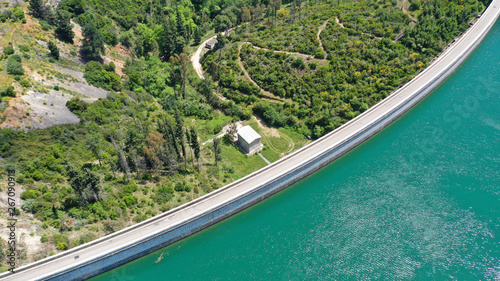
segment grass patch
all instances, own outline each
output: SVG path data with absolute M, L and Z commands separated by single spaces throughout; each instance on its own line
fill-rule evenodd
M 199 136 L 202 143 L 216 136 L 224 126 L 231 123 L 233 119 L 231 116 L 227 116 L 220 113 L 218 114 L 214 114 L 214 118 L 210 120 L 198 119 L 194 119 L 193 123 L 197 124 L 196 128 L 198 132 L 198 136 Z
M 278 134 L 279 132 L 279 137 L 271 135 L 271 130 L 277 130 L 273 128 L 263 128 L 258 125 L 256 120 L 253 119 L 249 121 L 244 125 L 249 125 L 255 130 L 262 136 L 261 142 L 264 144 L 264 148 L 261 152 L 263 156 L 267 158 L 271 163 L 278 160 L 282 157 L 298 149 L 303 146 L 307 143 L 307 139 L 303 135 L 296 132 L 291 129 L 287 128 L 281 128 L 277 129 Z
M 242 152 L 234 145 L 225 145 L 225 143 L 222 147 L 222 163 L 230 167 L 234 167 L 234 172 L 235 180 L 243 177 L 267 165 L 263 159 L 256 154 L 252 156 L 247 156 Z

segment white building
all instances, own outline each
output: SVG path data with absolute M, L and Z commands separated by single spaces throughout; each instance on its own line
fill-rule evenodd
M 263 146 L 261 142 L 261 136 L 254 130 L 249 126 L 248 125 L 239 129 L 237 133 L 238 137 L 238 142 L 239 146 L 246 154 L 251 155 L 260 150 Z
M 208 41 L 206 42 L 205 47 L 205 48 L 210 49 L 210 50 L 214 48 L 217 42 L 217 37 L 213 37 L 215 38 L 212 38 Z

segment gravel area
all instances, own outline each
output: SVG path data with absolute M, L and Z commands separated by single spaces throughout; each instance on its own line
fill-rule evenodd
M 29 109 L 30 117 L 25 119 L 25 125 L 29 125 L 33 128 L 45 128 L 56 125 L 65 124 L 77 124 L 81 120 L 66 107 L 66 102 L 73 97 L 67 94 L 63 96 L 61 91 L 53 90 L 48 94 L 29 91 L 27 95 L 21 97 L 22 99 L 30 104 L 25 107 Z

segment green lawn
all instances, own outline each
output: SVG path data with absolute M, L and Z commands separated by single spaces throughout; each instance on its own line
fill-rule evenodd
M 260 156 L 256 154 L 252 156 L 248 156 L 244 154 L 234 145 L 223 144 L 222 149 L 222 164 L 234 169 L 232 175 L 235 180 L 243 177 L 261 168 L 266 166 L 267 164 Z
M 259 126 L 256 120 L 252 119 L 243 125 L 249 125 L 255 130 L 262 136 L 261 140 L 264 145 L 264 148 L 261 152 L 263 156 L 267 158 L 271 163 L 278 160 L 282 157 L 296 150 L 304 145 L 308 141 L 303 135 L 296 132 L 291 129 L 287 128 L 282 128 L 276 129 L 280 136 L 281 137 L 273 136 L 269 133 L 269 129 L 265 129 Z

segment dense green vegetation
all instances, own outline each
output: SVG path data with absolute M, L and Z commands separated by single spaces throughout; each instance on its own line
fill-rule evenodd
M 338 5 L 334 0 L 301 8 L 301 16 L 297 16 L 297 7 L 290 5 L 278 11 L 277 19 L 244 24 L 229 38 L 230 42 L 206 54 L 202 61 L 208 74 L 223 87 L 221 93 L 243 107 L 249 108 L 273 126 L 291 126 L 303 134 L 317 138 L 348 121 L 382 99 L 399 86 L 408 81 L 428 64 L 451 40 L 465 30 L 470 22 L 485 6 L 480 2 L 471 0 L 467 2 L 432 0 L 412 7 L 412 14 L 396 7 L 396 3 L 377 1 L 362 1 Z M 279 103 L 263 100 L 257 101 L 261 93 L 259 89 L 249 82 L 237 64 L 238 56 L 249 75 L 262 89 L 279 97 L 291 99 L 291 102 Z M 319 27 L 325 23 L 326 27 L 321 33 L 320 37 L 325 53 L 321 49 L 317 34 Z M 327 60 L 322 60 L 326 51 Z M 242 50 L 238 55 L 238 45 Z M 283 51 L 300 53 L 290 54 Z

